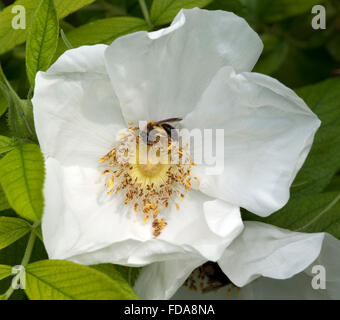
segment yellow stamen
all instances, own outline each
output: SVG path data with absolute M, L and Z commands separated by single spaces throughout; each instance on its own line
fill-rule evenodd
M 152 225 L 155 237 L 159 236 L 167 224 L 164 218 L 158 219 L 161 209 L 166 209 L 169 205 L 169 201 L 174 197 L 179 197 L 181 201 L 184 199 L 183 190 L 186 192 L 192 188 L 191 181 L 191 168 L 194 164 L 190 160 L 190 156 L 184 152 L 184 148 L 178 146 L 176 142 L 170 139 L 165 146 L 162 146 L 158 151 L 154 145 L 149 146 L 140 138 L 138 128 L 129 128 L 126 134 L 121 134 L 120 145 L 113 149 L 98 160 L 102 163 L 106 162 L 109 166 L 101 173 L 109 176 L 106 185 L 109 190 L 108 194 L 124 192 L 124 203 L 127 205 L 131 203 L 133 210 L 144 214 L 144 222 L 148 221 L 151 214 L 153 219 Z M 178 150 L 180 159 L 185 159 L 184 164 L 181 163 L 171 164 L 171 150 Z M 160 126 L 153 129 L 158 129 L 162 135 L 165 132 Z M 175 202 L 176 210 L 180 209 L 179 204 Z M 127 161 L 120 161 L 122 156 Z

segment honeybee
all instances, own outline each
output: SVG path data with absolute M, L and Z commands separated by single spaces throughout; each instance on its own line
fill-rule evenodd
M 170 118 L 168 119 L 167 119 L 155 122 L 156 121 L 151 121 L 147 123 L 146 127 L 140 134 L 143 140 L 146 144 L 150 146 L 159 141 L 159 137 L 155 137 L 155 133 L 157 129 L 157 127 L 161 127 L 166 133 L 170 138 L 176 141 L 178 140 L 178 135 L 174 127 L 168 123 L 174 122 L 178 122 L 182 120 L 181 118 Z M 173 132 L 170 131 L 173 130 Z

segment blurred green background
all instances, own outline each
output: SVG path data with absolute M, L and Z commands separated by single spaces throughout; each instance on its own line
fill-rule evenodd
M 233 12 L 245 18 L 250 25 L 261 35 L 264 43 L 264 51 L 254 70 L 275 77 L 289 87 L 295 88 L 321 81 L 327 78 L 340 75 L 340 0 L 335 0 L 214 0 L 205 7 L 212 10 L 220 9 Z M 110 43 L 120 33 L 110 31 L 110 24 L 103 25 L 102 29 L 106 34 L 106 39 L 97 34 L 75 32 L 80 26 L 89 24 L 105 18 L 123 16 L 143 17 L 138 0 L 97 0 L 62 19 L 61 26 L 66 34 L 70 34 L 69 39 L 73 46 L 103 42 Z M 22 44 L 9 51 L 2 53 L 0 38 L 0 61 L 9 80 L 22 97 L 26 96 L 29 89 L 26 75 L 25 62 L 25 46 Z M 314 30 L 311 25 L 311 20 L 315 15 L 311 13 L 312 6 L 321 4 L 326 8 L 327 22 L 325 30 Z M 7 0 L 0 0 L 0 10 L 14 2 Z M 67 48 L 61 42 L 57 55 Z M 191 1 L 191 6 L 198 5 L 203 1 Z M 147 0 L 147 6 L 151 8 L 152 0 Z M 1 38 L 1 20 L 0 22 L 0 36 Z

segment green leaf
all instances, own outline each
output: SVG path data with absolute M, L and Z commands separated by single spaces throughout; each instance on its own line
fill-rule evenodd
M 333 60 L 329 58 L 329 54 L 325 48 L 309 49 L 302 49 L 292 44 L 289 47 L 288 53 L 284 61 L 279 68 L 272 76 L 278 79 L 287 86 L 292 88 L 296 88 L 316 83 L 329 77 L 334 69 L 335 68 L 335 64 Z
M 0 117 L 7 111 L 8 107 L 8 102 L 6 98 L 0 89 Z
M 32 22 L 33 16 L 36 9 L 40 2 L 36 0 L 18 0 L 12 5 L 7 7 L 2 11 L 0 13 L 0 54 L 10 50 L 19 44 L 25 42 L 27 29 Z M 96 0 L 56 0 L 54 1 L 58 16 L 60 19 L 95 1 Z M 14 29 L 12 26 L 12 19 L 17 15 L 14 13 L 12 13 L 12 8 L 16 5 L 21 5 L 25 8 L 26 14 L 26 29 Z
M 122 281 L 118 278 L 115 280 L 104 274 L 92 268 L 66 261 L 58 260 L 42 260 L 28 265 L 26 269 L 26 292 L 29 298 L 33 300 L 114 300 L 137 299 L 132 290 L 128 290 Z
M 106 264 L 102 264 L 92 265 L 91 267 L 104 273 L 114 279 L 122 279 L 126 281 L 130 286 L 134 286 L 135 281 L 136 281 L 141 269 L 142 268 L 129 267 L 117 265 L 109 264 L 110 263 Z
M 8 152 L 14 149 L 18 144 L 14 139 L 5 136 L 1 136 L 0 134 L 0 154 Z
M 6 210 L 10 208 L 10 206 L 8 202 L 5 194 L 0 184 L 0 211 Z
M 316 193 L 322 191 L 329 183 L 334 175 L 340 168 L 340 78 L 333 78 L 314 85 L 309 86 L 296 90 L 297 93 L 318 116 L 322 122 L 320 127 L 316 134 L 311 151 L 306 161 L 294 182 L 291 190 L 294 196 L 301 194 Z
M 285 59 L 287 55 L 288 51 L 288 46 L 287 42 L 283 39 L 272 35 L 266 35 L 262 37 L 264 45 L 264 49 L 258 61 L 253 70 L 253 72 L 263 73 L 269 75 L 277 71 Z
M 38 221 L 41 217 L 43 209 L 43 195 L 42 191 L 44 178 L 44 159 L 38 146 L 33 144 L 25 144 L 17 147 L 0 160 L 0 182 L 6 194 L 8 200 L 12 208 L 21 216 L 29 220 Z
M 40 224 L 38 227 L 34 228 L 34 231 L 37 237 L 43 242 L 42 229 Z
M 1 119 L 0 117 L 0 135 L 9 136 L 11 135 L 10 129 L 8 127 L 8 122 L 5 116 L 4 115 Z
M 9 104 L 8 120 L 8 124 L 10 128 L 13 135 L 19 138 L 26 138 L 35 141 L 36 139 L 36 135 L 34 127 L 33 113 L 33 109 L 30 100 L 23 100 L 18 97 L 13 97 L 13 104 Z
M 29 236 L 29 233 L 27 235 L 13 243 L 13 244 L 1 250 L 0 251 L 0 263 L 12 266 L 19 265 L 21 264 L 25 250 L 26 249 Z M 30 261 L 32 263 L 36 261 L 44 259 L 48 259 L 46 251 L 42 242 L 38 239 L 36 239 Z M 11 278 L 7 278 L 0 282 L 0 293 L 6 292 L 11 283 Z M 23 290 L 15 290 L 11 298 L 16 299 L 20 299 L 24 298 L 25 294 Z
M 7 265 L 1 265 L 0 263 L 0 280 L 1 280 L 11 275 L 12 269 L 12 267 Z
M 33 112 L 33 108 L 30 100 L 24 100 L 20 98 L 7 79 L 0 65 L 0 91 L 5 95 L 8 102 L 8 126 L 12 134 L 13 135 L 19 138 L 27 138 L 32 140 L 36 140 L 36 134 L 34 128 Z
M 0 263 L 10 265 L 12 266 L 21 264 L 24 253 L 27 246 L 27 243 L 30 235 L 28 234 L 23 237 L 4 249 L 0 250 Z M 46 251 L 42 242 L 38 239 L 36 239 L 30 261 L 32 263 L 36 261 L 44 259 L 48 259 Z M 0 284 L 0 292 L 4 289 Z
M 166 24 L 171 22 L 177 14 L 182 8 L 189 9 L 196 7 L 203 7 L 208 5 L 213 0 L 154 0 L 152 4 L 151 11 L 151 20 L 154 25 L 158 26 Z
M 107 44 L 111 44 L 113 40 L 123 35 L 134 32 L 144 30 L 148 30 L 148 27 L 146 23 L 143 19 L 131 17 L 114 17 L 94 21 L 94 22 L 87 24 L 81 26 L 73 29 L 66 33 L 66 37 L 73 47 L 78 47 L 82 45 L 89 45 L 101 43 Z M 64 41 L 59 41 L 56 57 L 59 57 L 67 48 Z
M 326 191 L 339 191 L 340 193 L 340 175 L 336 175 L 338 176 L 334 176 L 329 184 L 325 190 Z
M 59 24 L 57 15 L 53 0 L 41 0 L 40 4 L 37 9 L 34 15 L 32 24 L 29 31 L 26 44 L 26 62 L 27 72 L 30 83 L 34 86 L 35 76 L 38 71 L 46 71 L 52 60 L 58 44 L 59 28 Z
M 0 217 L 0 249 L 2 249 L 8 246 L 22 237 L 28 233 L 31 229 L 31 227 L 29 223 L 22 219 L 18 218 L 4 217 Z
M 313 195 L 308 195 L 293 199 L 282 209 L 267 218 L 261 218 L 251 214 L 244 214 L 243 217 L 248 220 L 256 220 L 275 225 L 279 227 L 300 232 L 327 232 L 340 239 L 340 192 L 330 192 Z

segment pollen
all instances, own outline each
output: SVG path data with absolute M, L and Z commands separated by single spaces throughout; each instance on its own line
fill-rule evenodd
M 160 219 L 154 219 L 153 224 L 152 222 L 153 229 L 154 227 L 154 231 L 153 233 L 155 237 L 159 236 L 161 233 L 162 229 L 164 229 L 167 224 L 167 223 L 164 218 Z
M 172 204 L 180 211 L 180 207 L 176 200 L 178 197 L 181 201 L 185 198 L 184 194 L 191 190 L 192 186 L 191 168 L 195 165 L 190 159 L 190 155 L 187 151 L 187 146 L 181 147 L 178 142 L 171 139 L 163 128 L 159 126 L 154 127 L 158 136 L 156 145 L 148 145 L 141 137 L 140 131 L 138 127 L 129 127 L 126 133 L 121 135 L 118 145 L 104 156 L 99 159 L 99 162 L 107 166 L 102 174 L 107 176 L 106 182 L 107 194 L 114 196 L 119 193 L 123 193 L 124 205 L 130 205 L 134 213 L 140 215 L 145 224 L 152 218 L 153 237 L 158 237 L 167 225 L 166 219 L 163 214 L 165 210 Z M 173 161 L 173 154 L 177 155 L 177 161 Z

